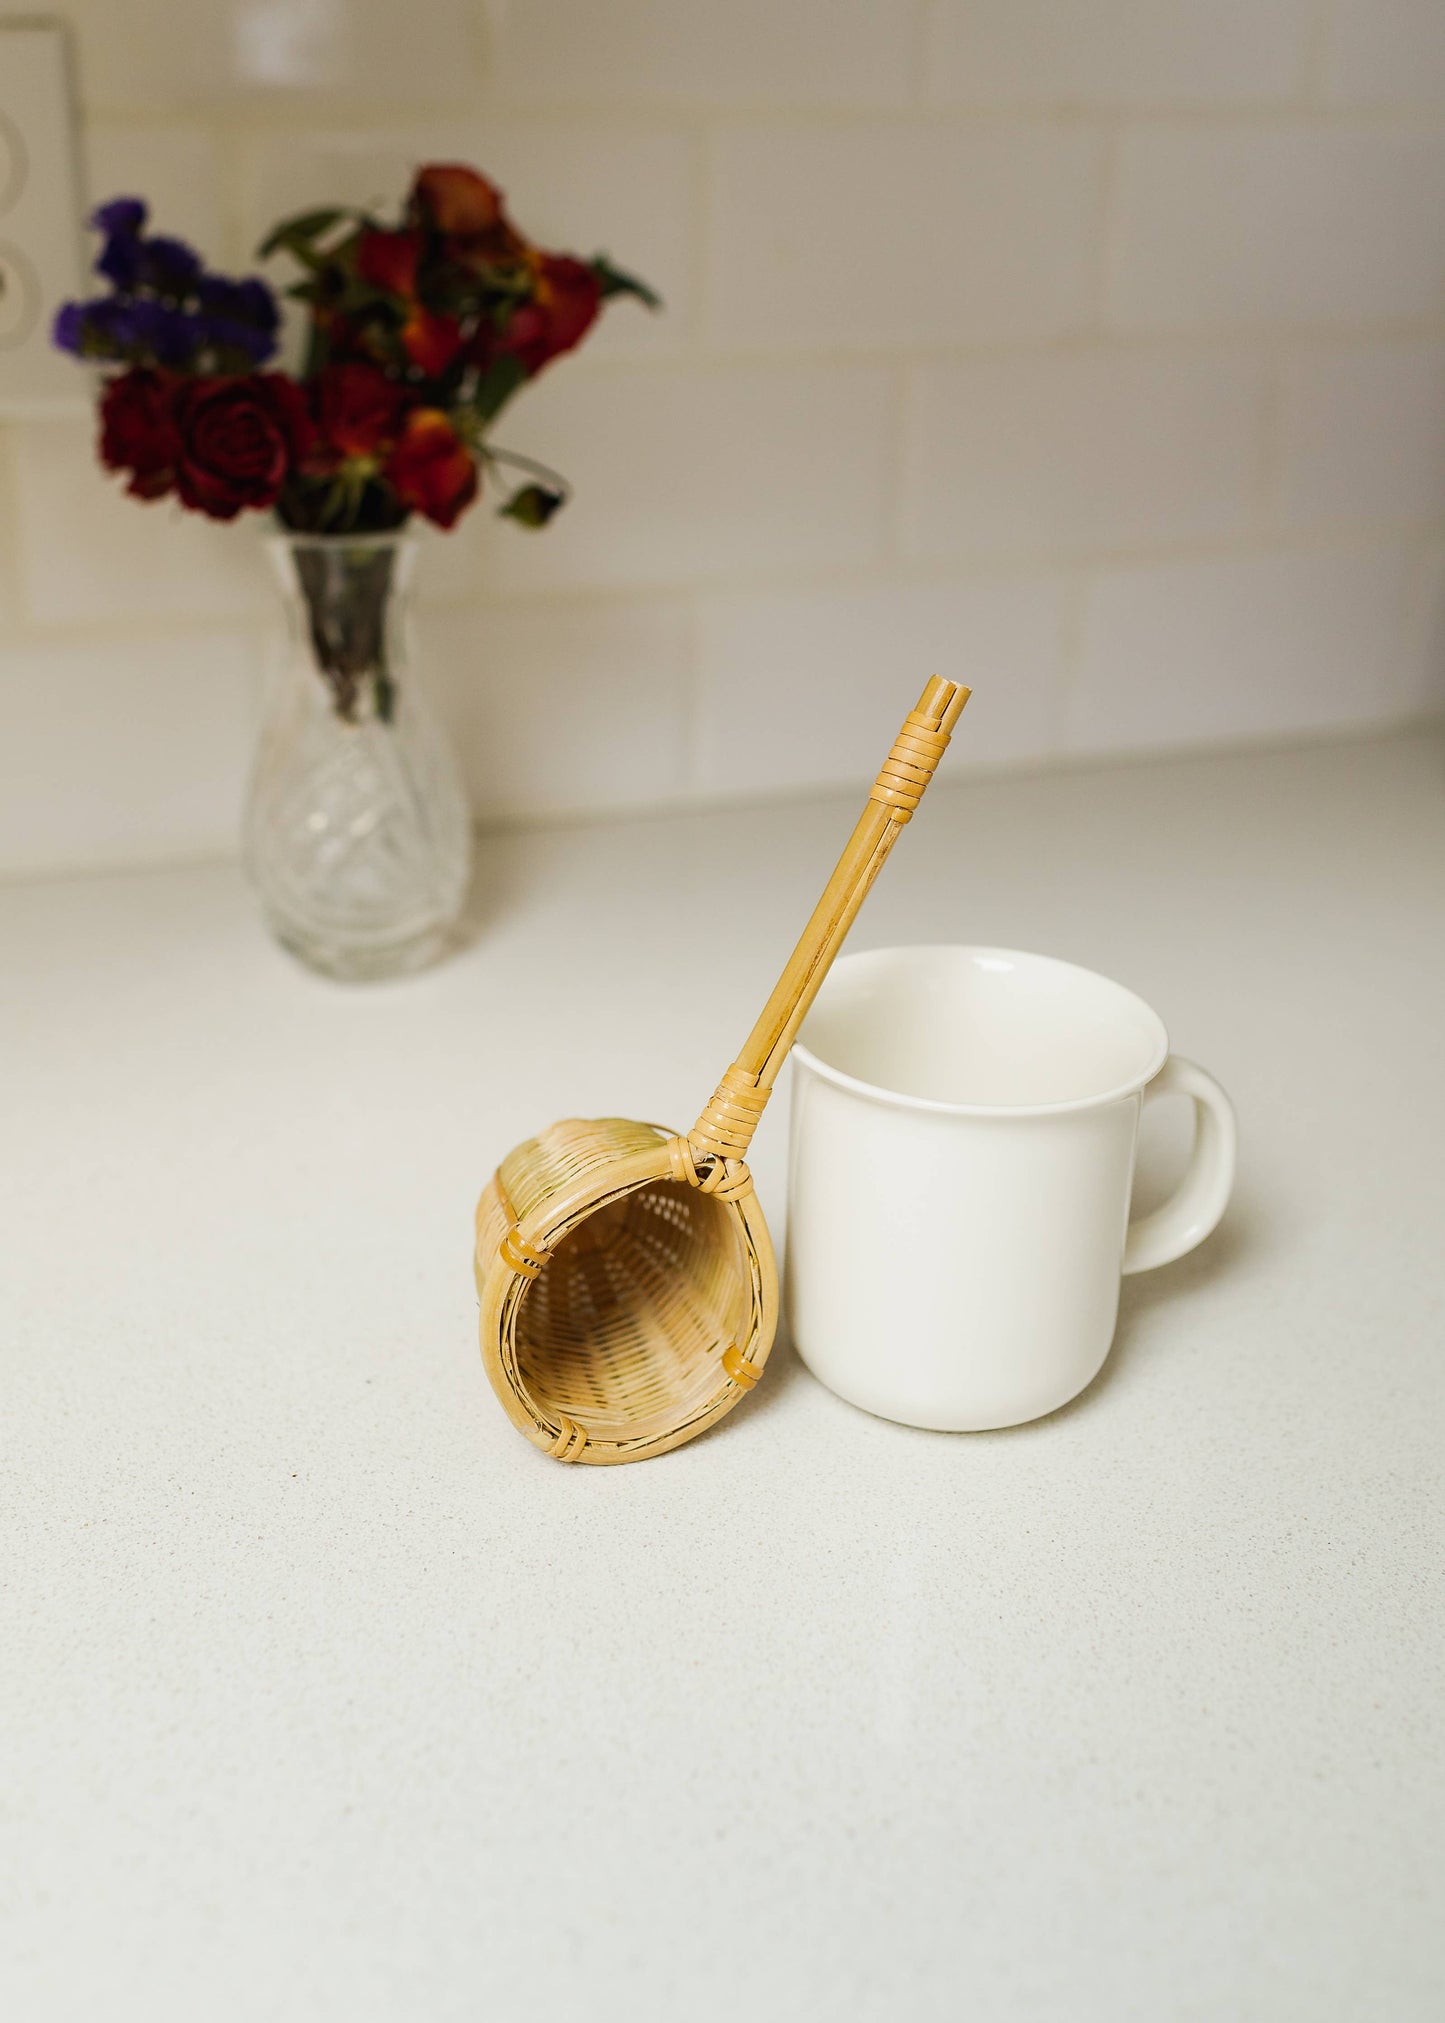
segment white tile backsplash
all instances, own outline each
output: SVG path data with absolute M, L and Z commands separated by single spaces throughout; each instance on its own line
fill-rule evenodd
M 268 592 L 260 549 L 261 527 L 255 520 L 223 526 L 186 511 L 170 500 L 141 502 L 125 496 L 120 478 L 101 472 L 96 455 L 96 426 L 92 420 L 38 419 L 13 428 L 17 505 L 15 545 L 29 618 L 45 626 L 153 620 L 252 618 L 265 609 Z
M 1399 688 L 1395 699 L 1400 712 L 1408 717 L 1440 716 L 1445 713 L 1445 539 L 1432 537 L 1419 557 L 1410 595 Z
M 888 585 L 853 590 L 717 595 L 704 599 L 700 613 L 697 784 L 708 793 L 759 793 L 853 781 L 874 773 L 897 725 L 902 674 L 940 674 L 976 685 L 950 764 L 1043 760 L 1053 749 L 1063 670 L 1066 586 L 1053 579 L 1032 579 L 968 584 Z
M 1301 527 L 1324 522 L 1445 519 L 1445 343 L 1436 340 L 1303 348 L 1283 366 L 1280 511 L 1285 522 Z
M 624 807 L 679 800 L 687 790 L 687 716 L 693 664 L 693 625 L 690 607 L 682 600 L 572 600 L 534 607 L 503 605 L 474 610 L 421 612 L 416 635 L 431 689 L 454 733 L 465 780 L 484 820 L 523 813 Z
M 1091 348 L 921 366 L 915 373 L 907 421 L 901 523 L 905 552 L 917 557 L 1088 553 L 1239 532 L 1249 521 L 1260 482 L 1265 365 L 1254 355 L 1206 351 L 1185 355 Z
M 498 438 L 554 465 L 576 483 L 576 498 L 541 535 L 500 523 L 482 546 L 484 578 L 493 592 L 690 584 L 740 572 L 767 573 L 872 562 L 883 552 L 896 401 L 894 375 L 884 367 L 775 364 L 756 366 L 631 367 L 569 375 L 563 369 L 523 391 Z
M 79 47 L 79 77 L 83 102 L 98 111 L 157 112 L 296 108 L 310 114 L 318 103 L 342 100 L 380 106 L 453 106 L 476 99 L 484 50 L 481 25 L 471 0 L 407 0 L 405 5 L 376 4 L 376 0 L 68 0 L 57 11 L 68 21 Z M 44 12 L 19 0 L 0 0 L 0 17 Z
M 931 10 L 927 62 L 927 93 L 934 102 L 970 105 L 1168 106 L 1249 106 L 1290 100 L 1302 86 L 1310 37 L 1318 11 L 1313 0 L 1091 0 L 936 0 Z
M 714 223 L 709 271 L 709 334 L 718 345 L 756 348 L 882 346 L 1057 334 L 1084 322 L 1101 213 L 1102 143 L 1092 135 L 1031 123 L 996 132 L 868 122 L 820 131 L 782 125 L 743 128 L 718 137 L 714 161 Z
M 1437 0 L 1335 0 L 1328 36 L 1327 89 L 1331 100 L 1356 105 L 1445 103 L 1445 10 Z
M 627 106 L 654 105 L 781 104 L 800 107 L 901 106 L 908 93 L 917 10 L 913 0 L 713 0 L 506 0 L 491 8 L 493 84 L 498 93 L 524 102 Z
M 1445 133 L 1436 128 L 1379 125 L 1350 129 L 1310 124 L 1231 128 L 1148 128 L 1121 139 L 1108 294 L 1109 321 L 1119 329 L 1172 330 L 1309 323 L 1358 326 L 1445 315 Z
M 187 239 L 217 263 L 236 255 L 222 196 L 219 151 L 215 137 L 201 125 L 154 128 L 97 120 L 87 125 L 85 147 L 88 192 L 95 202 L 117 194 L 142 194 L 150 205 L 152 229 Z
M 256 654 L 250 641 L 236 632 L 209 629 L 145 642 L 91 640 L 0 645 L 0 705 L 6 729 L 0 741 L 0 864 L 13 871 L 230 853 L 236 846 L 254 703 Z
M 870 775 L 882 731 L 931 667 L 975 683 L 955 763 L 979 765 L 1362 726 L 1445 705 L 1445 0 L 626 0 L 70 0 L 90 197 L 137 191 L 217 263 L 243 269 L 278 214 L 331 199 L 396 206 L 418 162 L 471 159 L 505 186 L 518 222 L 543 244 L 609 253 L 662 290 L 664 315 L 618 303 L 585 349 L 518 397 L 498 440 L 557 465 L 577 486 L 573 504 L 541 535 L 496 521 L 492 496 L 451 537 L 428 533 L 419 582 L 419 641 L 481 812 L 496 818 L 821 787 Z M 8 735 L 0 744 L 0 870 L 234 848 L 261 628 L 275 611 L 252 525 L 224 527 L 128 499 L 96 468 L 83 374 L 72 417 L 0 419 L 0 659 Z M 33 13 L 33 0 L 0 0 L 0 21 Z
M 1407 546 L 1382 544 L 1356 550 L 1255 555 L 1101 573 L 1091 588 L 1081 662 L 1070 691 L 1065 748 L 1078 753 L 1154 749 L 1328 730 L 1379 720 L 1382 696 L 1398 697 L 1413 559 Z

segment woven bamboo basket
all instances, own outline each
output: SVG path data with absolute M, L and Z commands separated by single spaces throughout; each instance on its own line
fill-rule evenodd
M 714 1423 L 758 1382 L 772 1344 L 779 1304 L 775 1257 L 745 1159 L 751 1138 L 799 1027 L 883 862 L 930 780 L 971 691 L 935 677 L 905 721 L 830 881 L 751 1036 L 689 1133 L 622 1119 L 565 1120 L 511 1151 L 482 1192 L 476 1212 L 475 1272 L 481 1303 L 481 1345 L 488 1377 L 514 1424 L 537 1446 L 561 1461 L 605 1465 L 646 1458 L 676 1447 Z

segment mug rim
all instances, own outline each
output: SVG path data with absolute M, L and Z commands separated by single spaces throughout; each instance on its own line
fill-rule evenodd
M 905 943 L 851 952 L 837 961 L 818 996 L 822 996 L 832 978 L 852 964 L 883 956 L 911 955 L 943 950 L 962 955 L 1004 957 L 1066 970 L 1109 986 L 1139 1007 L 1157 1030 L 1157 1048 L 1148 1069 L 1105 1091 L 1074 1098 L 1035 1104 L 984 1104 L 915 1096 L 855 1077 L 825 1061 L 800 1039 L 793 1042 L 792 1057 L 835 1086 L 886 1107 L 945 1115 L 1002 1118 L 1050 1116 L 1098 1108 L 1141 1092 L 1161 1070 L 1170 1053 L 1169 1037 L 1161 1016 L 1142 998 L 1112 977 L 1064 959 L 1036 952 L 985 944 Z

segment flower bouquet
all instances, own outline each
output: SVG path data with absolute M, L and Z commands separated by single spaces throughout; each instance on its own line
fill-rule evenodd
M 469 863 L 469 821 L 454 766 L 414 684 L 405 680 L 397 595 L 410 577 L 413 515 L 449 530 L 487 488 L 496 492 L 499 513 L 529 528 L 543 528 L 569 497 L 562 477 L 491 440 L 494 422 L 522 386 L 584 339 L 609 299 L 628 294 L 655 308 L 653 292 L 600 255 L 588 260 L 538 249 L 513 226 L 498 188 L 469 166 L 435 164 L 419 170 L 397 221 L 335 206 L 284 219 L 261 244 L 260 257 L 285 256 L 299 272 L 285 294 L 303 307 L 299 370 L 277 369 L 282 307 L 265 279 L 214 274 L 182 240 L 148 232 L 147 205 L 129 196 L 101 205 L 90 221 L 103 240 L 95 265 L 107 291 L 59 309 L 53 335 L 58 346 L 101 369 L 99 458 L 140 502 L 170 498 L 214 520 L 272 514 L 273 554 L 292 608 L 292 654 L 271 698 L 247 810 L 247 860 L 279 938 L 314 966 L 341 975 L 375 975 L 415 966 L 436 954 L 463 903 Z

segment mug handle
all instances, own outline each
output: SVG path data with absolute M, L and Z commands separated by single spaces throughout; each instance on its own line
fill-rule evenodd
M 1192 1098 L 1196 1123 L 1195 1140 L 1188 1167 L 1173 1195 L 1158 1208 L 1129 1224 L 1121 1270 L 1128 1275 L 1172 1262 L 1197 1246 L 1213 1231 L 1222 1216 L 1233 1185 L 1236 1159 L 1236 1126 L 1233 1106 L 1219 1083 L 1199 1066 L 1172 1053 L 1145 1092 L 1145 1100 L 1179 1092 Z

